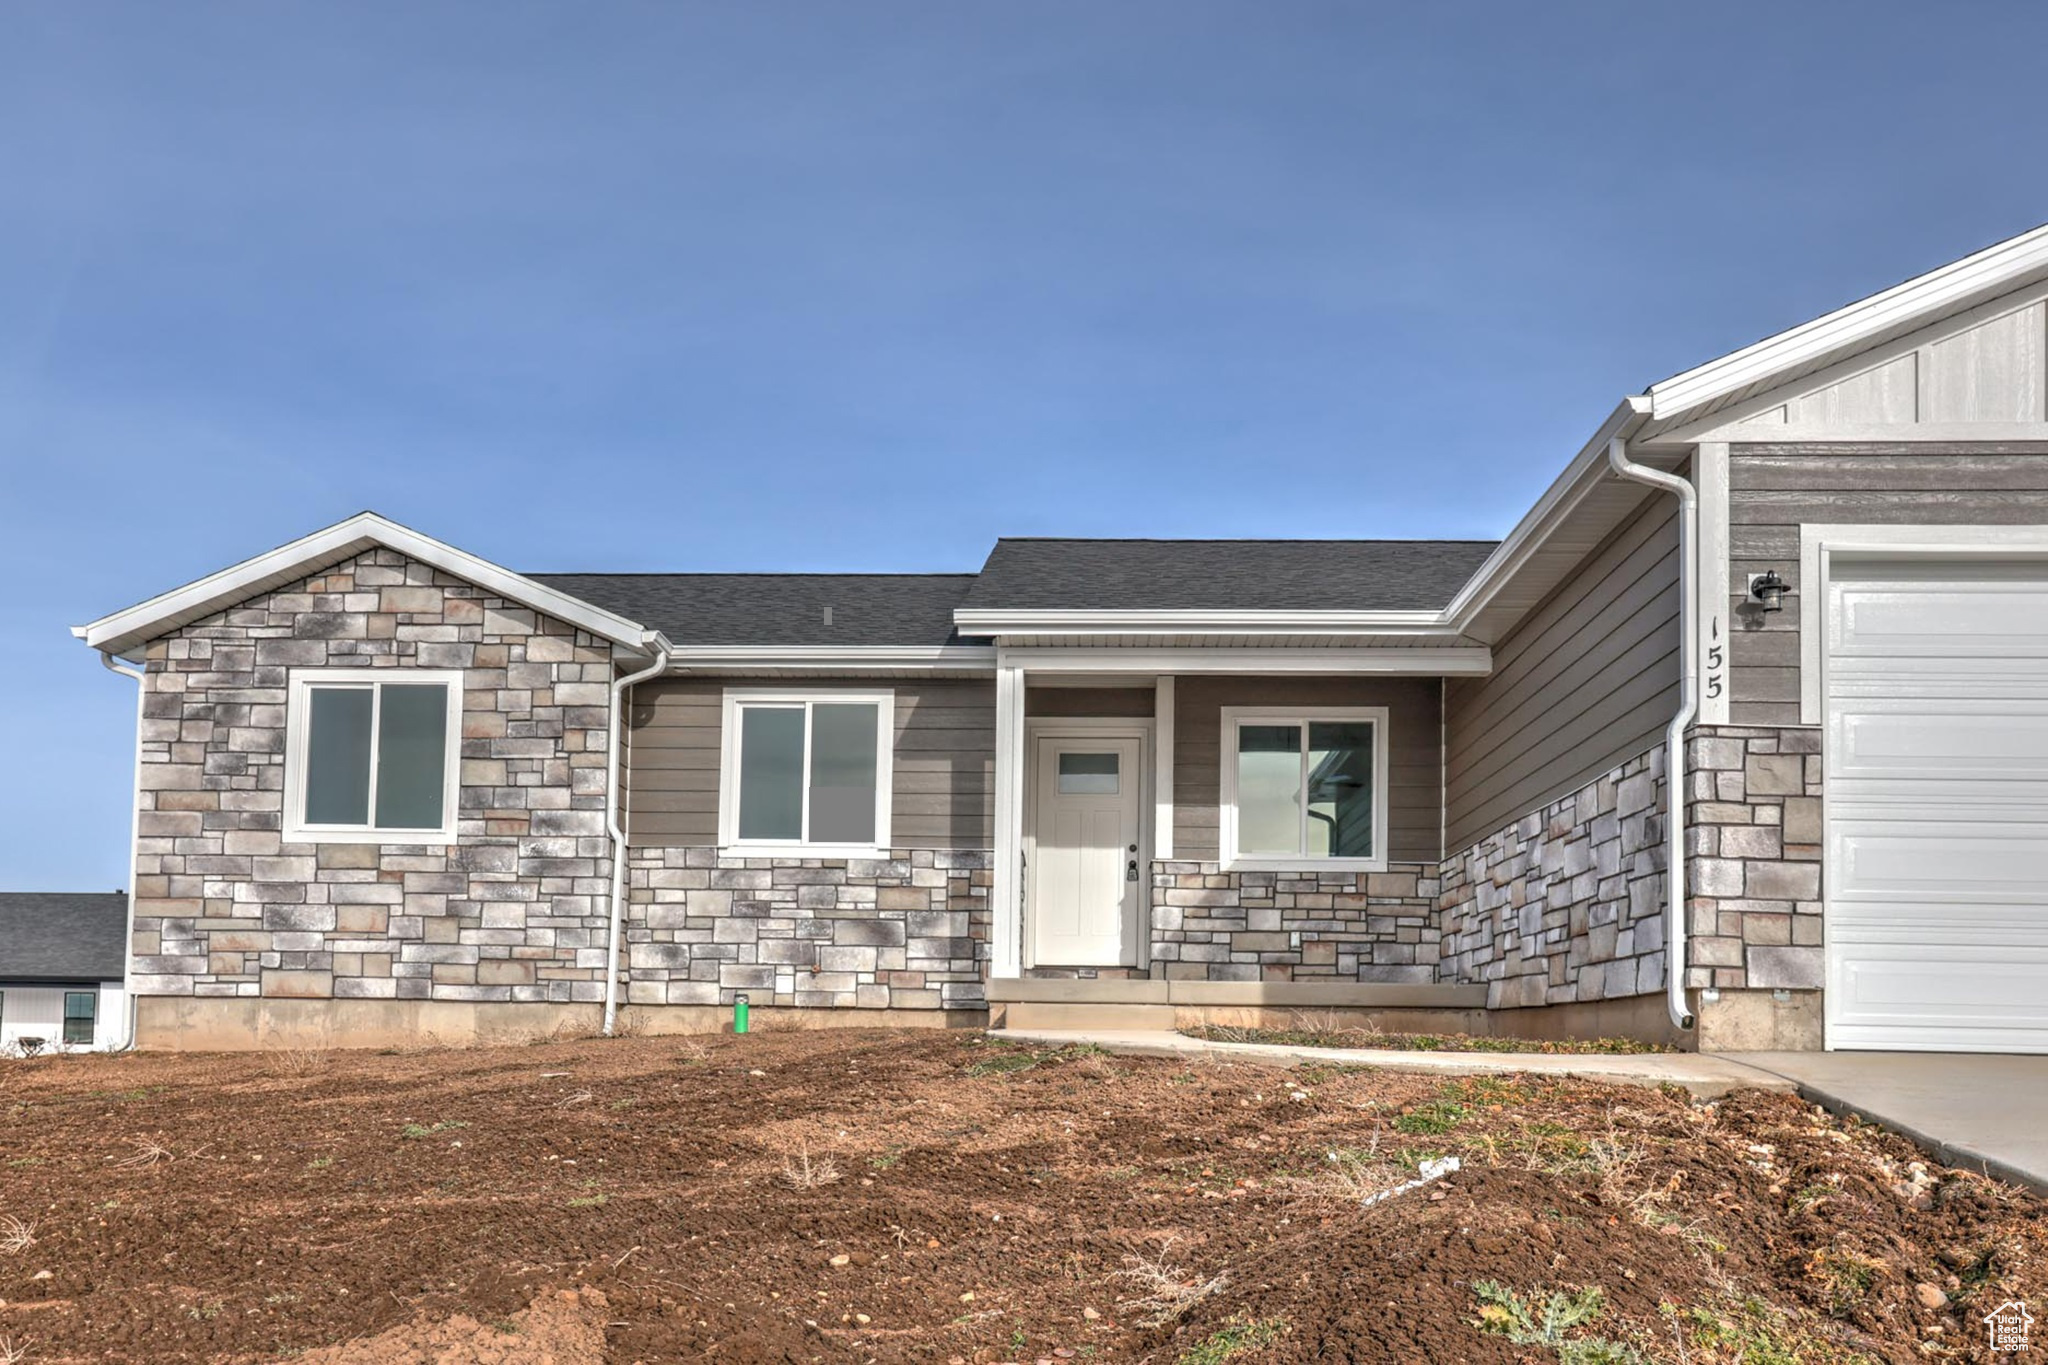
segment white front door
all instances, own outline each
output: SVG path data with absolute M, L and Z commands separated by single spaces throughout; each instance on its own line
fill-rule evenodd
M 1069 738 L 1039 737 L 1036 747 L 1032 838 L 1027 854 L 1028 917 L 1033 964 L 1049 966 L 1135 966 L 1138 924 L 1145 872 L 1141 850 L 1141 737 L 1110 736 Z
M 1827 634 L 1826 845 L 1827 1044 L 1837 1048 L 2048 1052 L 2048 565 L 1838 561 L 1830 570 Z

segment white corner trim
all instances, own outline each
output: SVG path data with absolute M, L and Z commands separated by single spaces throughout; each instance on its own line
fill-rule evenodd
M 1727 443 L 1707 442 L 1696 447 L 1693 481 L 1699 497 L 1695 621 L 1698 637 L 1694 657 L 1698 662 L 1699 723 L 1728 725 L 1732 687 L 1730 640 L 1732 605 L 1730 578 L 1729 454 Z
M 1652 414 L 1662 421 L 1799 368 L 1825 356 L 1968 303 L 1987 295 L 2003 292 L 2048 267 L 2048 226 L 2039 227 L 1651 386 Z
M 419 668 L 319 668 L 292 668 L 287 675 L 286 740 L 282 828 L 281 837 L 284 843 L 342 843 L 438 846 L 457 843 L 460 791 L 460 751 L 465 681 L 463 671 Z M 307 748 L 310 737 L 310 691 L 317 686 L 442 685 L 447 693 L 441 827 L 433 829 L 391 829 L 369 826 L 310 825 L 305 820 Z M 380 732 L 381 689 L 373 688 L 368 814 L 374 821 Z
M 1025 749 L 1025 688 L 1023 668 L 999 664 L 996 677 L 996 730 L 994 756 L 994 858 L 990 902 L 992 918 L 990 978 L 1012 980 L 1021 976 L 1023 958 L 1022 887 L 1022 838 Z
M 1219 804 L 1218 861 L 1223 870 L 1286 871 L 1384 871 L 1388 866 L 1390 752 L 1389 707 L 1228 706 L 1221 708 L 1219 744 Z M 1353 721 L 1371 721 L 1374 726 L 1374 857 L 1363 858 L 1257 855 L 1236 854 L 1238 821 L 1235 729 L 1245 723 L 1308 724 L 1317 721 Z
M 369 548 L 384 547 L 463 579 L 494 594 L 546 614 L 610 642 L 636 651 L 644 649 L 652 633 L 638 624 L 391 521 L 368 511 L 73 630 L 92 648 L 122 655 L 162 634 L 339 563 Z
M 893 846 L 893 762 L 896 738 L 893 690 L 729 687 L 723 690 L 721 706 L 721 748 L 718 781 L 718 841 L 721 852 L 730 856 L 777 856 L 842 858 L 880 856 Z M 865 703 L 877 706 L 875 843 L 859 845 L 810 843 L 803 840 L 744 840 L 738 835 L 741 744 L 740 710 L 747 705 L 803 706 L 805 723 L 804 771 L 800 776 L 802 791 L 802 824 L 808 830 L 811 707 L 820 703 Z
M 1174 781 L 1176 706 L 1175 680 L 1171 673 L 1157 677 L 1154 693 L 1154 813 L 1152 825 L 1153 857 L 1161 861 L 1173 859 L 1175 798 Z
M 1805 524 L 1801 526 L 1800 580 L 1791 586 L 1800 599 L 1800 717 L 1803 724 L 1816 725 L 1824 722 L 1825 668 L 1831 562 L 1838 558 L 1937 558 L 2030 559 L 2048 557 L 2048 525 L 1997 526 L 1854 524 Z

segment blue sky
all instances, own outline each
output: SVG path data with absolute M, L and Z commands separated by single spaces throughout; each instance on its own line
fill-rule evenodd
M 369 506 L 517 569 L 971 570 L 996 534 L 1477 537 L 1503 533 L 1625 392 L 2047 219 L 2039 75 L 2048 11 L 2029 5 L 1077 3 L 193 4 L 10 5 L 0 21 L 0 691 L 15 737 L 0 806 L 0 890 L 124 886 L 134 697 L 66 629 Z

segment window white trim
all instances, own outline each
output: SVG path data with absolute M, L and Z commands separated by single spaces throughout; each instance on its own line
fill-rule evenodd
M 1219 807 L 1219 865 L 1226 870 L 1277 871 L 1384 871 L 1388 866 L 1389 708 L 1383 707 L 1223 707 L 1219 741 L 1220 794 Z M 1374 854 L 1373 858 L 1251 855 L 1237 855 L 1238 727 L 1247 724 L 1294 724 L 1304 726 L 1317 722 L 1344 722 L 1367 721 L 1374 725 Z
M 893 690 L 730 688 L 723 691 L 721 715 L 721 747 L 718 793 L 719 847 L 736 856 L 759 856 L 786 853 L 802 857 L 875 857 L 892 846 L 892 805 L 895 726 Z M 868 703 L 877 706 L 875 843 L 867 844 L 823 844 L 794 840 L 741 839 L 738 834 L 740 795 L 741 710 L 748 705 L 804 706 L 805 712 L 804 770 L 802 788 L 804 828 L 809 822 L 809 770 L 811 707 L 823 703 Z
M 446 845 L 456 842 L 460 785 L 460 749 L 465 674 L 460 670 L 408 668 L 313 668 L 291 670 L 288 681 L 283 839 L 287 843 L 365 843 L 411 845 Z M 374 826 L 310 825 L 304 821 L 307 751 L 310 729 L 310 693 L 313 687 L 368 684 L 441 685 L 447 689 L 446 745 L 441 825 L 434 829 L 385 829 Z M 378 753 L 376 721 L 378 703 L 374 702 L 369 777 L 371 813 L 374 818 Z
M 1824 723 L 1824 667 L 1831 562 L 1835 557 L 2033 559 L 2048 557 L 2048 527 L 2035 525 L 1985 526 L 1910 524 L 1822 524 L 1802 523 L 1799 580 L 1792 584 L 1791 595 L 1799 607 L 1801 724 L 1814 725 Z

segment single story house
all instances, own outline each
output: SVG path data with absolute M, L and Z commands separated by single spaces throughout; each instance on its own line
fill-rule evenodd
M 0 1056 L 19 1056 L 25 1052 L 103 1050 L 124 1046 L 127 1039 L 127 1001 L 124 980 L 127 965 L 128 897 L 125 892 L 106 893 L 0 893 Z
M 566 1027 L 716 1028 L 740 994 L 777 1024 L 1175 1020 L 1313 1009 L 1512 1034 L 1621 1033 L 1723 1047 L 2048 1050 L 2048 228 L 2035 230 L 1624 397 L 1502 541 L 1000 540 L 976 572 L 938 575 L 524 574 L 366 512 L 75 630 L 111 667 L 140 677 L 130 985 L 142 1046 L 479 1039 Z

